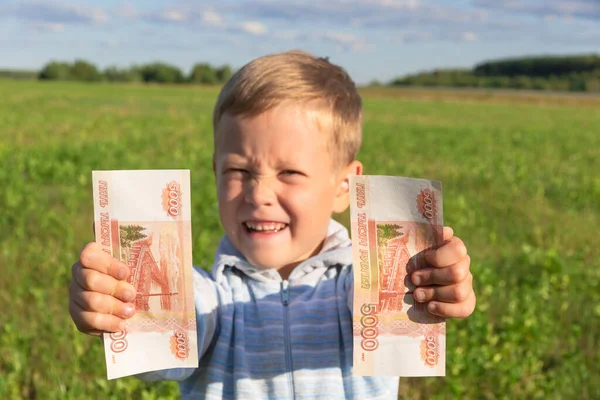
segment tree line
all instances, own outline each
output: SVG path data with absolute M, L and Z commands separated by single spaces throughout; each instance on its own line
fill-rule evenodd
M 525 57 L 483 62 L 470 69 L 438 69 L 397 78 L 389 82 L 390 86 L 461 87 L 470 88 L 495 88 L 564 91 L 600 92 L 600 55 L 582 55 L 580 56 L 561 56 Z M 233 72 L 229 65 L 215 66 L 208 63 L 197 63 L 186 76 L 179 67 L 163 62 L 156 62 L 124 68 L 113 66 L 101 70 L 90 62 L 79 59 L 72 62 L 52 61 L 46 64 L 39 72 L 29 71 L 0 70 L 0 78 L 21 79 L 62 80 L 93 82 L 107 81 L 112 82 L 184 83 L 215 84 L 224 84 L 231 76 Z
M 76 60 L 72 63 L 57 61 L 52 61 L 46 64 L 37 75 L 37 79 L 44 80 L 97 82 L 103 81 L 114 82 L 136 82 L 159 83 L 169 83 L 173 84 L 184 83 L 219 84 L 226 82 L 232 76 L 232 69 L 227 65 L 216 67 L 206 63 L 196 63 L 188 75 L 184 74 L 179 67 L 162 62 L 157 62 L 140 65 L 135 65 L 129 68 L 121 68 L 113 66 L 101 70 L 93 64 L 84 60 Z
M 565 91 L 600 92 L 600 55 L 584 55 L 582 56 L 561 56 L 527 57 L 485 62 L 477 65 L 471 69 L 440 69 L 432 71 L 409 75 L 394 80 L 389 84 L 400 86 L 434 86 L 496 88 L 542 90 Z

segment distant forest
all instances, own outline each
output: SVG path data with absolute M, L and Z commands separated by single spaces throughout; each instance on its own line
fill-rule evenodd
M 184 83 L 217 84 L 226 82 L 232 76 L 232 69 L 227 65 L 216 67 L 206 63 L 197 63 L 192 69 L 189 75 L 185 75 L 178 67 L 162 62 L 158 62 L 141 65 L 135 65 L 129 68 L 121 68 L 112 66 L 102 70 L 90 62 L 83 60 L 76 60 L 72 63 L 57 61 L 51 61 L 44 66 L 41 71 L 26 71 L 0 70 L 0 78 L 52 80 L 62 81 L 105 82 L 128 82 L 169 83 L 174 84 Z
M 442 69 L 410 75 L 398 78 L 392 81 L 391 85 L 400 86 L 457 87 L 480 88 L 496 88 L 562 91 L 600 92 L 600 55 L 583 55 L 581 56 L 554 56 L 517 58 L 485 62 L 477 65 L 472 69 Z
M 440 69 L 403 76 L 384 84 L 390 86 L 491 88 L 591 92 L 600 93 L 600 55 L 580 55 L 578 56 L 558 56 L 526 57 L 483 62 L 470 69 Z M 26 71 L 0 70 L 0 78 L 19 79 L 28 79 L 97 82 L 136 82 L 182 84 L 190 83 L 211 85 L 222 84 L 228 80 L 234 71 L 229 65 L 213 66 L 207 63 L 197 63 L 186 76 L 178 67 L 162 62 L 158 62 L 141 65 L 135 65 L 129 68 L 109 67 L 103 70 L 86 60 L 76 60 L 72 63 L 59 61 L 52 61 L 45 65 L 41 71 Z M 375 81 L 374 85 L 382 85 Z

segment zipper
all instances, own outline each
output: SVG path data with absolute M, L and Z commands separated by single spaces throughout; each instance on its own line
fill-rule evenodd
M 287 307 L 289 303 L 289 281 L 284 279 L 281 283 L 281 296 L 283 305 Z
M 285 349 L 286 365 L 288 372 L 288 377 L 289 385 L 291 389 L 291 394 L 290 398 L 294 400 L 295 396 L 294 383 L 292 369 L 292 355 L 289 320 L 288 310 L 289 298 L 289 281 L 284 279 L 281 283 L 281 298 L 283 306 L 284 335 L 284 343 Z

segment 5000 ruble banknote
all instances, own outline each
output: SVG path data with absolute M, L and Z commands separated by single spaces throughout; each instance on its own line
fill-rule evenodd
M 445 323 L 443 319 L 429 314 L 423 304 L 415 303 L 410 275 L 415 269 L 425 268 L 424 251 L 442 244 L 443 217 L 441 183 L 429 180 L 382 176 L 353 176 L 351 180 L 351 230 L 353 249 L 354 289 L 353 318 L 354 348 L 354 376 L 445 376 Z
M 189 170 L 140 170 L 136 171 L 93 171 L 94 214 L 96 240 L 104 251 L 127 264 L 132 271 L 128 280 L 137 290 L 135 302 L 136 314 L 126 322 L 126 328 L 121 332 L 104 335 L 108 380 L 144 372 L 177 367 L 198 367 L 198 356 L 194 297 L 192 280 L 191 219 Z

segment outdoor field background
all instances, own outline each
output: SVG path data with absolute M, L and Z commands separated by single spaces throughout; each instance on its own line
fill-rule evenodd
M 475 313 L 467 319 L 447 321 L 447 378 L 402 378 L 399 386 L 402 399 L 599 399 L 600 395 L 600 257 L 597 232 L 600 221 L 600 97 L 501 92 L 401 89 L 364 89 L 365 114 L 364 143 L 359 156 L 365 166 L 365 173 L 426 178 L 443 181 L 444 220 L 468 246 L 478 303 Z M 130 377 L 107 382 L 103 349 L 98 339 L 78 333 L 68 313 L 68 288 L 73 264 L 84 244 L 93 240 L 91 171 L 95 169 L 191 169 L 194 264 L 209 269 L 215 247 L 221 237 L 211 165 L 212 146 L 211 113 L 219 88 L 0 81 L 0 399 L 171 399 L 180 395 L 176 383 L 145 383 Z M 347 213 L 336 218 L 348 226 Z

